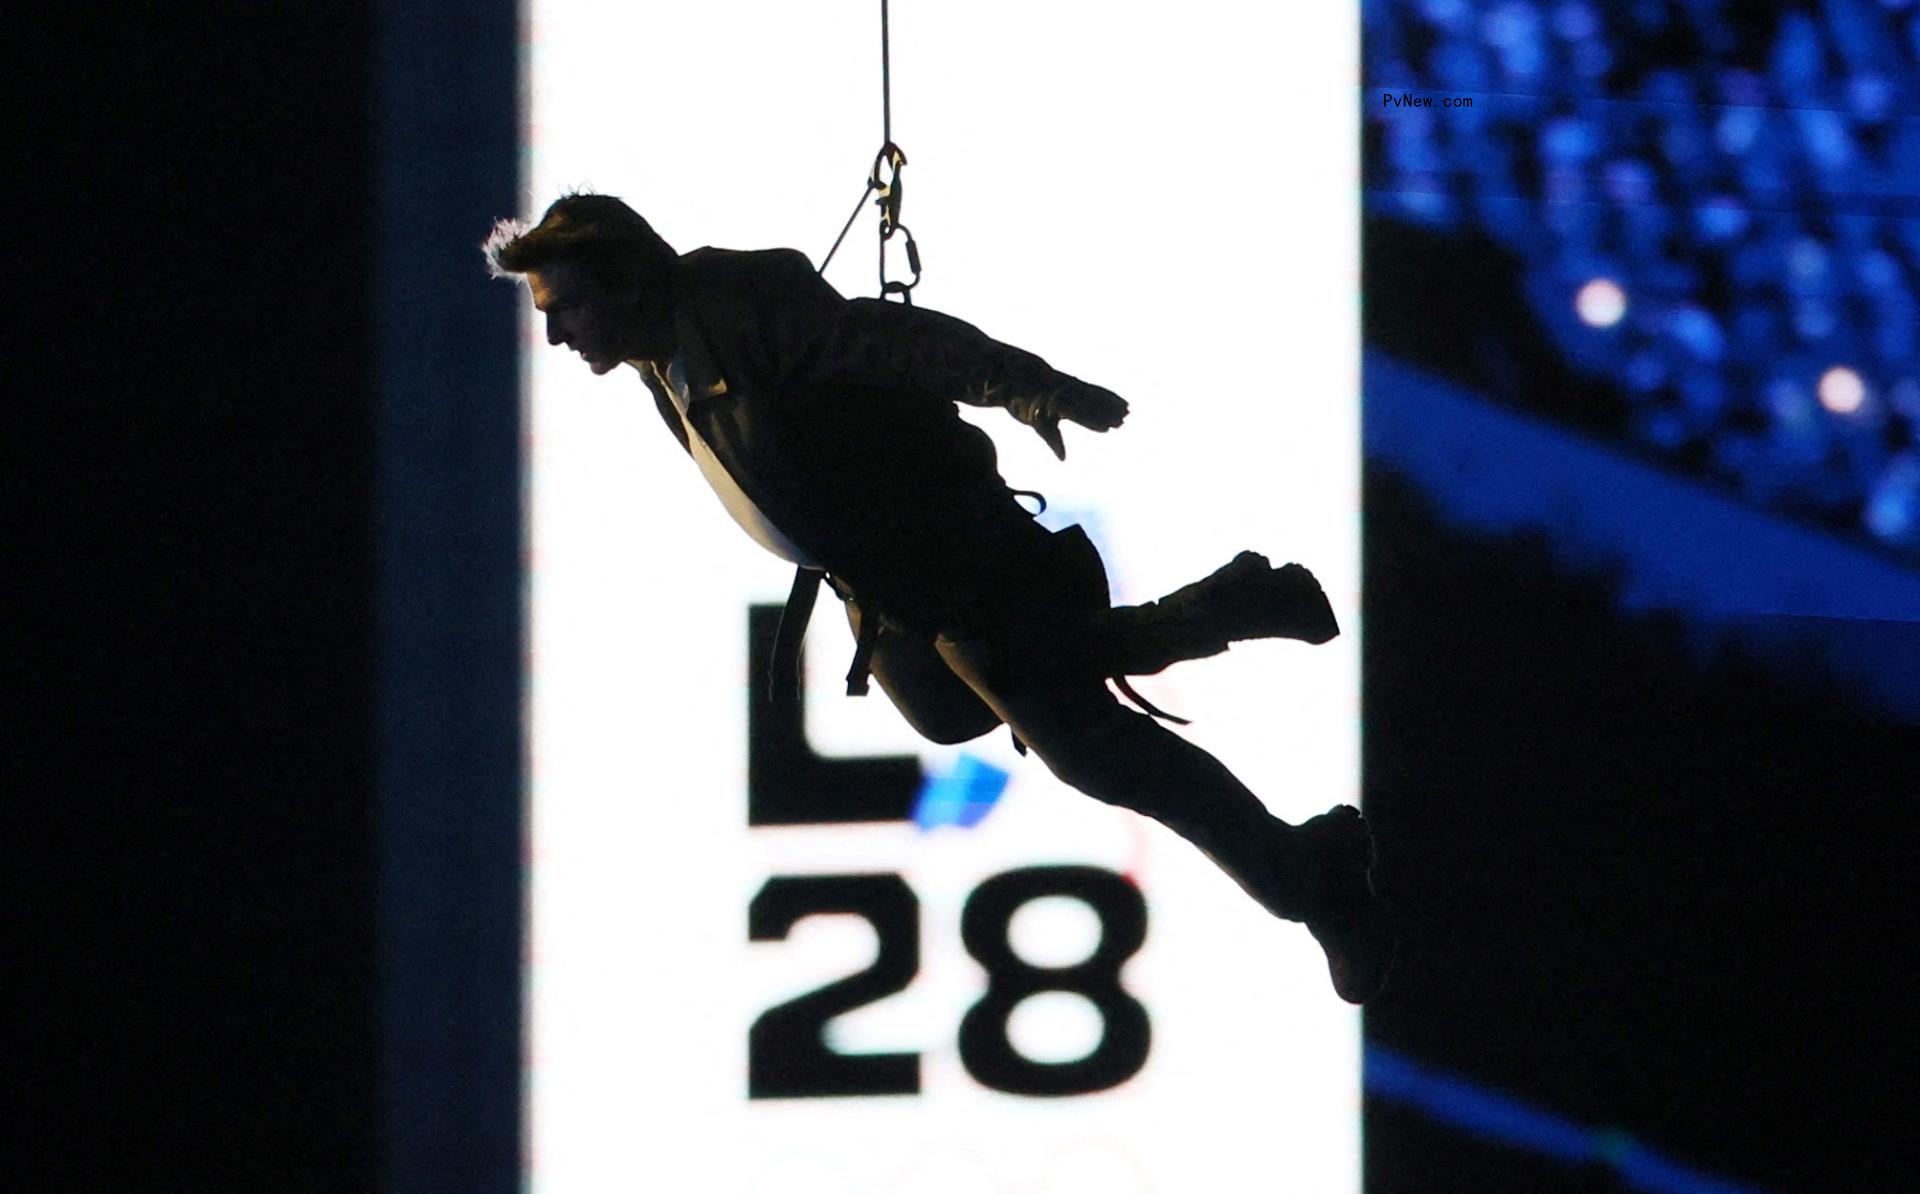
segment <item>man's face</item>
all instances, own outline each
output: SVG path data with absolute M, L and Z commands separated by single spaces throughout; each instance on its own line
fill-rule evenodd
M 651 355 L 637 307 L 638 292 L 623 294 L 607 290 L 585 268 L 570 262 L 559 262 L 526 274 L 536 310 L 545 314 L 549 344 L 567 346 L 580 354 L 596 375 L 603 375 L 627 360 Z

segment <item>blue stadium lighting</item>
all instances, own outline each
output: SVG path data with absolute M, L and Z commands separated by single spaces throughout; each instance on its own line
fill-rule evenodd
M 1865 119 L 1877 122 L 1885 117 L 1894 97 L 1893 89 L 1886 80 L 1878 76 L 1860 76 L 1850 81 L 1848 87 L 1849 103 L 1855 113 Z
M 1920 420 L 1920 378 L 1902 377 L 1891 386 L 1888 392 L 1891 405 L 1904 416 L 1910 419 Z
M 1827 249 L 1818 241 L 1810 237 L 1802 237 L 1793 243 L 1787 254 L 1789 288 L 1804 293 L 1819 293 L 1824 289 L 1829 257 Z
M 1554 9 L 1553 20 L 1555 32 L 1564 39 L 1571 41 L 1580 41 L 1593 36 L 1600 31 L 1600 21 L 1591 6 L 1578 3 L 1565 3 Z
M 1832 303 L 1816 298 L 1807 298 L 1795 305 L 1793 315 L 1793 324 L 1797 333 L 1807 340 L 1823 339 L 1836 331 L 1838 316 Z
M 1747 107 L 1728 107 L 1716 126 L 1716 139 L 1722 151 L 1733 156 L 1743 154 L 1750 148 L 1758 137 L 1761 129 L 1762 117 L 1758 109 Z
M 1375 78 L 1510 96 L 1463 119 L 1368 109 L 1381 149 L 1368 148 L 1368 170 L 1382 175 L 1373 209 L 1406 225 L 1489 237 L 1516 255 L 1529 300 L 1552 304 L 1543 321 L 1561 352 L 1613 389 L 1626 437 L 1741 493 L 1753 505 L 1858 529 L 1920 564 L 1920 524 L 1908 518 L 1907 473 L 1881 478 L 1890 463 L 1868 440 L 1877 434 L 1896 451 L 1920 438 L 1920 399 L 1900 388 L 1920 358 L 1920 225 L 1900 208 L 1901 182 L 1920 174 L 1920 126 L 1897 118 L 1917 79 L 1912 49 L 1920 45 L 1920 0 L 1785 6 L 1776 24 L 1748 22 L 1724 5 L 1601 5 L 1592 0 L 1508 0 L 1475 6 L 1458 0 L 1373 0 L 1367 6 L 1367 69 Z M 1659 32 L 1700 39 L 1699 62 L 1681 70 L 1648 49 Z M 1556 103 L 1531 102 L 1539 72 L 1562 81 Z M 1768 382 L 1785 375 L 1795 393 L 1768 395 Z M 1821 371 L 1843 361 L 1847 370 L 1820 386 Z M 1755 412 L 1770 425 L 1756 436 Z
M 1369 1044 L 1365 1052 L 1365 1087 L 1369 1096 L 1415 1108 L 1436 1121 L 1482 1139 L 1546 1156 L 1569 1166 L 1604 1165 L 1616 1171 L 1627 1188 L 1661 1194 L 1759 1194 L 1758 1189 L 1681 1165 L 1646 1148 L 1618 1129 L 1590 1128 L 1465 1080 L 1431 1071 L 1388 1049 Z
M 1697 306 L 1683 305 L 1674 311 L 1670 319 L 1670 330 L 1674 338 L 1699 361 L 1717 361 L 1724 355 L 1725 339 L 1718 322 L 1709 312 Z
M 1710 199 L 1695 211 L 1695 222 L 1704 238 L 1713 242 L 1733 241 L 1746 232 L 1751 222 L 1750 211 L 1737 199 L 1722 194 Z
M 1009 778 L 1007 772 L 972 756 L 962 754 L 949 772 L 937 777 L 930 775 L 924 779 L 912 816 L 915 824 L 923 831 L 950 824 L 964 829 L 974 827 L 991 811 L 1004 791 Z
M 1864 521 L 1872 532 L 1885 539 L 1897 541 L 1907 539 L 1920 530 L 1920 457 L 1910 453 L 1898 459 L 1885 470 L 1869 498 L 1863 516 Z

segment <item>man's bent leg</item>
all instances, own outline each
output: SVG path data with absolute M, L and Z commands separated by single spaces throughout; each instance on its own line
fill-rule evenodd
M 1149 675 L 1177 662 L 1220 654 L 1234 641 L 1263 638 L 1288 638 L 1319 645 L 1338 635 L 1338 625 L 1324 593 L 1311 572 L 1296 563 L 1273 569 L 1264 556 L 1243 551 L 1233 561 L 1206 577 L 1150 603 L 1113 608 L 1095 616 L 1093 649 L 1103 674 L 1113 676 Z

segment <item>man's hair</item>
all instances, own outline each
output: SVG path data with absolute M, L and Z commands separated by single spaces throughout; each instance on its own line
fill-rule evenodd
M 550 206 L 535 226 L 513 219 L 498 220 L 481 247 L 493 277 L 519 276 L 562 262 L 580 265 L 603 286 L 618 286 L 670 265 L 678 255 L 637 212 L 615 196 L 578 192 L 564 195 Z

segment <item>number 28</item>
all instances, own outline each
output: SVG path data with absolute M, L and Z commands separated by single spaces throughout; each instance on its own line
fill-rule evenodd
M 1140 1072 L 1149 1052 L 1151 1033 L 1146 1009 L 1120 986 L 1120 969 L 1145 941 L 1146 909 L 1140 891 L 1121 875 L 1097 867 L 1062 865 L 1022 868 L 988 877 L 971 892 L 962 911 L 962 937 L 967 951 L 988 973 L 987 991 L 961 1019 L 957 1040 L 962 1063 L 973 1079 L 993 1090 L 1028 1096 L 1076 1096 L 1115 1087 Z M 749 906 L 749 938 L 755 942 L 785 939 L 797 922 L 814 915 L 855 914 L 871 923 L 880 945 L 870 967 L 762 1012 L 749 1030 L 749 1096 L 755 1099 L 914 1094 L 920 1091 L 920 1053 L 848 1055 L 829 1049 L 822 1032 L 829 1019 L 906 989 L 919 968 L 919 900 L 898 873 L 773 876 L 761 887 Z M 1102 1016 L 1104 1030 L 1099 1045 L 1086 1057 L 1066 1062 L 1039 1062 L 1020 1054 L 1007 1035 L 1009 1016 L 1023 999 L 1048 990 L 1084 996 Z M 1092 955 L 1068 967 L 1033 966 L 1014 953 L 1008 934 L 1013 916 L 1026 902 L 1045 897 L 1067 897 L 1086 903 L 1100 919 L 1101 938 Z

